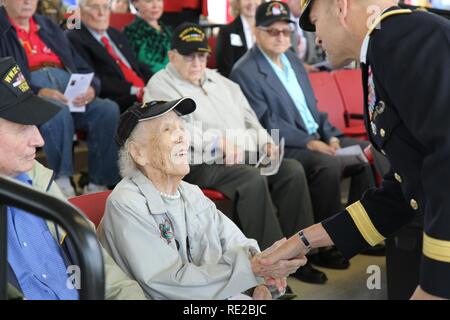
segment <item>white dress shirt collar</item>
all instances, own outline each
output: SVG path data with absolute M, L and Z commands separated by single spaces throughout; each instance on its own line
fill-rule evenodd
M 252 28 L 244 16 L 241 15 L 240 17 L 242 22 L 244 31 L 245 39 L 247 47 L 248 50 L 252 48 L 255 42 L 254 36 L 252 30 Z

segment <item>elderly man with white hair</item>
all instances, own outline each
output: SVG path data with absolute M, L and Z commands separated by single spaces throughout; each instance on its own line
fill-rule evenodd
M 189 171 L 188 155 L 189 143 L 180 115 L 185 115 L 194 111 L 196 106 L 192 99 L 182 98 L 173 102 L 153 101 L 146 104 L 133 106 L 121 116 L 117 137 L 120 147 L 120 166 L 123 179 L 116 187 L 108 199 L 105 214 L 98 228 L 99 238 L 106 249 L 129 276 L 137 280 L 148 296 L 157 299 L 225 299 L 254 287 L 253 298 L 268 299 L 272 297 L 268 288 L 261 284 L 261 275 L 276 285 L 273 291 L 283 291 L 286 285 L 285 277 L 304 264 L 307 260 L 284 261 L 262 269 L 259 263 L 260 257 L 258 245 L 255 240 L 246 238 L 234 223 L 218 210 L 212 201 L 207 198 L 198 187 L 181 180 Z
M 78 3 L 80 10 L 81 24 L 80 28 L 75 28 L 67 32 L 67 36 L 77 51 L 95 72 L 101 81 L 101 83 L 99 95 L 104 98 L 109 98 L 115 101 L 119 105 L 122 112 L 137 101 L 141 101 L 145 84 L 152 75 L 148 67 L 138 62 L 125 36 L 119 31 L 110 26 L 111 4 L 111 0 L 79 0 Z

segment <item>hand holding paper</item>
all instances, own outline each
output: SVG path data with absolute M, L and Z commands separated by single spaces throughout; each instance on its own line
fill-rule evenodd
M 89 87 L 85 93 L 77 97 L 73 102 L 74 105 L 77 106 L 81 106 L 89 104 L 93 100 L 95 99 L 95 91 L 92 86 L 89 86 Z
M 359 145 L 355 145 L 343 148 L 342 148 L 336 151 L 336 157 L 340 157 L 341 161 L 343 161 L 346 166 L 348 166 L 360 163 L 367 163 L 368 161 L 363 151 Z
M 68 102 L 68 105 L 71 112 L 85 112 L 86 103 L 91 102 L 85 97 L 82 96 L 86 94 L 89 88 L 93 78 L 94 73 L 90 73 L 88 74 L 71 74 L 69 81 L 64 94 Z M 77 99 L 81 97 L 83 98 L 84 102 Z M 81 101 L 81 105 L 79 104 Z

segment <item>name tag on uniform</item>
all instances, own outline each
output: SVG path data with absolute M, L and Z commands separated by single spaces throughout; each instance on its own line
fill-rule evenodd
M 243 43 L 241 38 L 239 34 L 230 33 L 230 41 L 232 46 L 241 47 L 243 46 Z

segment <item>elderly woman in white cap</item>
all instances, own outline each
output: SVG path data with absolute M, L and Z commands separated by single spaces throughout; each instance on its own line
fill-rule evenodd
M 259 248 L 255 240 L 247 239 L 233 222 L 220 212 L 198 187 L 181 181 L 189 171 L 188 155 L 189 143 L 180 115 L 185 115 L 195 110 L 195 102 L 191 99 L 183 98 L 172 102 L 153 101 L 141 106 L 135 105 L 122 115 L 118 129 L 117 140 L 120 146 L 120 166 L 123 179 L 114 190 L 107 202 L 105 215 L 98 230 L 100 240 L 107 250 L 128 275 L 137 280 L 148 296 L 155 299 L 227 299 L 254 287 L 253 298 L 269 300 L 272 296 L 267 286 L 261 284 L 264 280 L 271 279 L 272 287 L 282 291 L 286 285 L 285 277 L 304 264 L 305 260 L 293 260 L 262 268 L 259 262 Z

